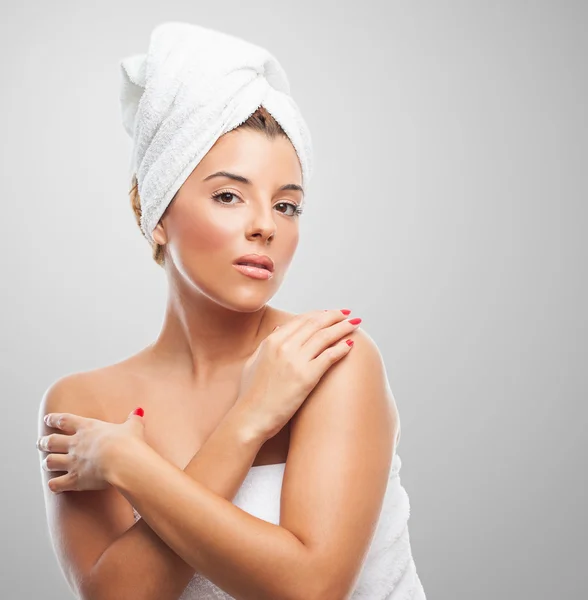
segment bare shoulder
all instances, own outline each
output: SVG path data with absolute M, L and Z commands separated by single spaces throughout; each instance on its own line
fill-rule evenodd
M 40 422 L 45 414 L 56 412 L 71 412 L 81 416 L 102 419 L 104 415 L 104 407 L 100 399 L 100 395 L 96 388 L 104 379 L 96 372 L 83 372 L 65 375 L 51 383 L 42 395 L 39 411 Z
M 117 404 L 118 396 L 124 394 L 130 382 L 140 371 L 132 366 L 140 361 L 139 354 L 118 363 L 88 371 L 73 373 L 62 376 L 50 383 L 42 395 L 39 408 L 39 419 L 40 423 L 45 414 L 56 412 L 70 412 L 81 416 L 109 421 L 112 414 L 112 406 Z
M 354 346 L 344 359 L 335 364 L 326 372 L 300 409 L 291 420 L 291 424 L 295 426 L 297 422 L 301 420 L 304 414 L 316 411 L 310 406 L 326 402 L 326 398 L 336 395 L 336 386 L 341 389 L 353 385 L 364 385 L 365 396 L 372 394 L 380 399 L 379 409 L 388 417 L 389 423 L 396 432 L 395 442 L 397 446 L 400 439 L 400 417 L 393 393 L 390 386 L 386 367 L 381 352 L 374 339 L 362 328 L 358 328 L 349 336 L 354 342 Z M 285 324 L 304 313 L 299 314 L 275 310 L 272 321 L 272 326 Z
M 389 382 L 386 366 L 379 348 L 373 338 L 363 328 L 358 328 L 348 336 L 355 342 L 352 350 L 342 359 L 328 369 L 295 416 L 297 420 L 304 418 L 305 413 L 323 412 L 317 405 L 323 405 L 325 411 L 334 410 L 339 414 L 344 414 L 344 409 L 352 413 L 356 411 L 376 411 L 380 417 L 385 417 L 387 422 L 397 433 L 396 442 L 399 438 L 400 430 L 400 421 L 397 406 Z M 345 390 L 354 390 L 356 394 L 344 393 Z M 326 408 L 327 403 L 332 408 Z M 367 399 L 373 399 L 370 403 Z
M 400 416 L 390 384 L 386 365 L 380 350 L 373 338 L 365 330 L 360 328 L 355 331 L 351 337 L 355 342 L 353 350 L 359 350 L 355 353 L 349 352 L 354 355 L 348 363 L 346 371 L 339 376 L 340 380 L 362 378 L 366 385 L 366 394 L 369 398 L 369 393 L 380 391 L 383 406 L 391 419 L 391 424 L 396 432 L 396 445 L 400 437 Z M 368 383 L 372 383 L 373 387 L 369 387 Z M 341 366 L 342 371 L 346 368 Z

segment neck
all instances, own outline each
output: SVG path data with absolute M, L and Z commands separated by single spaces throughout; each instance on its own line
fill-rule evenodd
M 221 373 L 242 364 L 255 350 L 269 332 L 268 327 L 275 309 L 266 305 L 253 312 L 243 312 L 220 305 L 201 293 L 177 294 L 170 288 L 162 329 L 157 339 L 150 347 L 150 352 L 160 366 L 164 367 L 167 373 L 184 380 L 196 387 L 205 387 Z

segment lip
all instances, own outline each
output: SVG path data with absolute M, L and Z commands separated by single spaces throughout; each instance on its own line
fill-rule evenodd
M 267 269 L 260 267 L 256 267 L 237 264 L 233 264 L 234 268 L 239 271 L 243 274 L 254 279 L 267 280 L 273 278 L 273 273 Z
M 237 267 L 239 263 L 245 262 L 258 264 L 261 268 L 265 267 L 270 273 L 274 273 L 274 264 L 272 260 L 269 256 L 257 254 L 249 254 L 240 257 L 235 260 L 233 264 Z

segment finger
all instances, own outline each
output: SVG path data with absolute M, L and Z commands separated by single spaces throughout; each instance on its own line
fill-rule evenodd
M 346 340 L 341 340 L 341 341 L 330 347 L 325 350 L 309 363 L 313 375 L 315 380 L 318 381 L 331 366 L 343 358 L 350 352 L 353 347 L 353 340 L 349 340 L 349 345 Z
M 325 328 L 317 330 L 301 348 L 302 356 L 309 361 L 315 358 L 326 349 L 339 341 L 343 337 L 347 337 L 360 326 L 361 319 L 356 318 L 352 319 L 346 319 Z
M 48 413 L 44 418 L 45 424 L 52 428 L 59 429 L 68 433 L 74 433 L 82 426 L 83 422 L 89 420 L 84 417 L 69 413 Z
M 145 426 L 144 421 L 144 409 L 140 407 L 136 407 L 127 417 L 125 423 L 130 423 L 130 425 L 133 429 L 134 432 L 139 433 L 142 429 L 143 431 Z
M 37 448 L 41 451 L 48 452 L 65 453 L 69 452 L 72 435 L 58 434 L 53 433 L 42 437 L 37 440 Z
M 65 491 L 72 491 L 76 490 L 76 478 L 72 473 L 68 473 L 62 476 L 54 477 L 48 481 L 48 486 L 51 491 L 55 493 L 61 493 Z
M 307 343 L 317 332 L 333 325 L 344 321 L 348 321 L 348 317 L 339 310 L 329 310 L 327 311 L 313 311 L 307 313 L 307 317 L 295 331 L 288 337 L 288 341 L 292 343 L 295 347 L 300 347 Z
M 127 420 L 132 419 L 133 416 L 142 417 L 144 416 L 144 409 L 141 407 L 137 407 L 127 416 Z
M 313 333 L 320 328 L 325 327 L 347 318 L 341 310 L 316 310 L 298 315 L 279 327 L 280 328 L 270 335 L 278 341 L 284 341 L 288 339 L 300 345 L 304 344 Z
M 68 472 L 71 466 L 71 456 L 68 454 L 52 454 L 47 455 L 42 461 L 41 466 L 43 470 L 51 472 L 55 471 Z

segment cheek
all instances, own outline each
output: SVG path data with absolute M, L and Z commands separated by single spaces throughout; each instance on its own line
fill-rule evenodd
M 182 241 L 182 245 L 198 253 L 203 252 L 211 253 L 226 249 L 230 241 L 234 241 L 236 226 L 232 219 L 228 218 L 218 211 L 198 210 L 185 215 L 180 221 L 177 233 Z
M 291 235 L 285 236 L 284 240 L 285 246 L 285 251 L 288 256 L 293 257 L 298 245 L 299 239 L 299 233 L 298 229 L 294 229 Z

